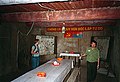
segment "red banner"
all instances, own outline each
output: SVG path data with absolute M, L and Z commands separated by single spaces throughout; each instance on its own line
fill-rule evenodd
M 68 32 L 75 32 L 88 31 L 103 31 L 104 29 L 104 27 L 100 26 L 83 26 L 79 27 L 65 27 L 65 31 Z M 46 31 L 49 32 L 62 32 L 62 27 L 50 27 L 46 28 Z

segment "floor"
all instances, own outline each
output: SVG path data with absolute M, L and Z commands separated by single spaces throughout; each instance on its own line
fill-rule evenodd
M 101 67 L 99 70 L 98 70 L 97 76 L 95 82 L 117 82 L 115 77 L 111 75 L 110 77 L 110 75 L 108 76 L 107 77 L 105 72 L 100 72 L 99 71 L 100 70 L 101 71 Z M 79 82 L 87 82 L 86 78 L 88 77 L 86 77 L 87 75 L 86 62 L 87 61 L 83 60 L 81 62 L 81 81 Z
M 31 69 L 29 68 L 25 68 L 27 69 L 22 69 L 18 70 L 15 72 L 10 73 L 6 75 L 1 76 L 0 78 L 0 82 L 9 82 L 18 77 L 21 75 L 22 75 Z
M 17 72 L 11 73 L 7 75 L 0 77 L 0 82 L 9 82 L 19 76 L 23 74 L 27 71 L 30 71 L 28 70 L 23 70 L 25 71 L 21 70 L 23 71 L 19 70 Z M 95 82 L 117 82 L 115 78 L 115 77 L 108 76 L 107 78 L 106 73 L 98 72 L 97 75 Z M 79 82 L 88 82 L 86 80 L 87 76 L 86 78 L 87 75 L 86 70 L 87 72 L 86 66 L 86 62 L 87 61 L 83 60 L 81 62 L 81 71 L 80 69 L 81 73 L 81 77 L 79 78 L 81 78 Z

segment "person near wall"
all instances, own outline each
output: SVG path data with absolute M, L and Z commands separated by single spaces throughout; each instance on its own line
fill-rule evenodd
M 96 46 L 97 46 L 97 42 L 94 40 L 92 40 L 90 45 L 91 46 L 87 48 L 85 54 L 82 54 L 82 57 L 86 57 L 84 56 L 88 57 L 86 58 L 87 64 L 87 82 L 94 82 L 94 80 L 96 79 L 97 71 L 98 67 L 99 69 L 99 64 L 100 60 L 99 51 Z
M 31 50 L 32 58 L 31 57 L 32 63 L 32 69 L 33 69 L 39 66 L 40 62 L 40 57 L 39 48 L 38 43 L 39 45 L 39 39 L 35 39 L 34 41 L 34 45 L 33 45 Z

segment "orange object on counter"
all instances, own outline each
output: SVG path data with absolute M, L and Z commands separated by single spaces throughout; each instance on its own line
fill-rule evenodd
M 46 77 L 46 73 L 44 72 L 39 72 L 38 71 L 37 76 L 42 77 Z
M 57 58 L 58 61 L 60 61 L 64 58 Z

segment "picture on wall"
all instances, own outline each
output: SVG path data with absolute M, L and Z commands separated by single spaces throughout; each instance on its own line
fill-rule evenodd
M 100 56 L 101 60 L 106 60 L 107 58 L 109 46 L 110 37 L 94 37 L 94 40 L 97 41 L 97 46 L 100 51 Z
M 55 37 L 53 36 L 42 36 L 38 35 L 37 34 L 36 39 L 39 39 L 40 44 L 39 45 L 40 51 L 40 55 L 54 54 L 55 41 Z

